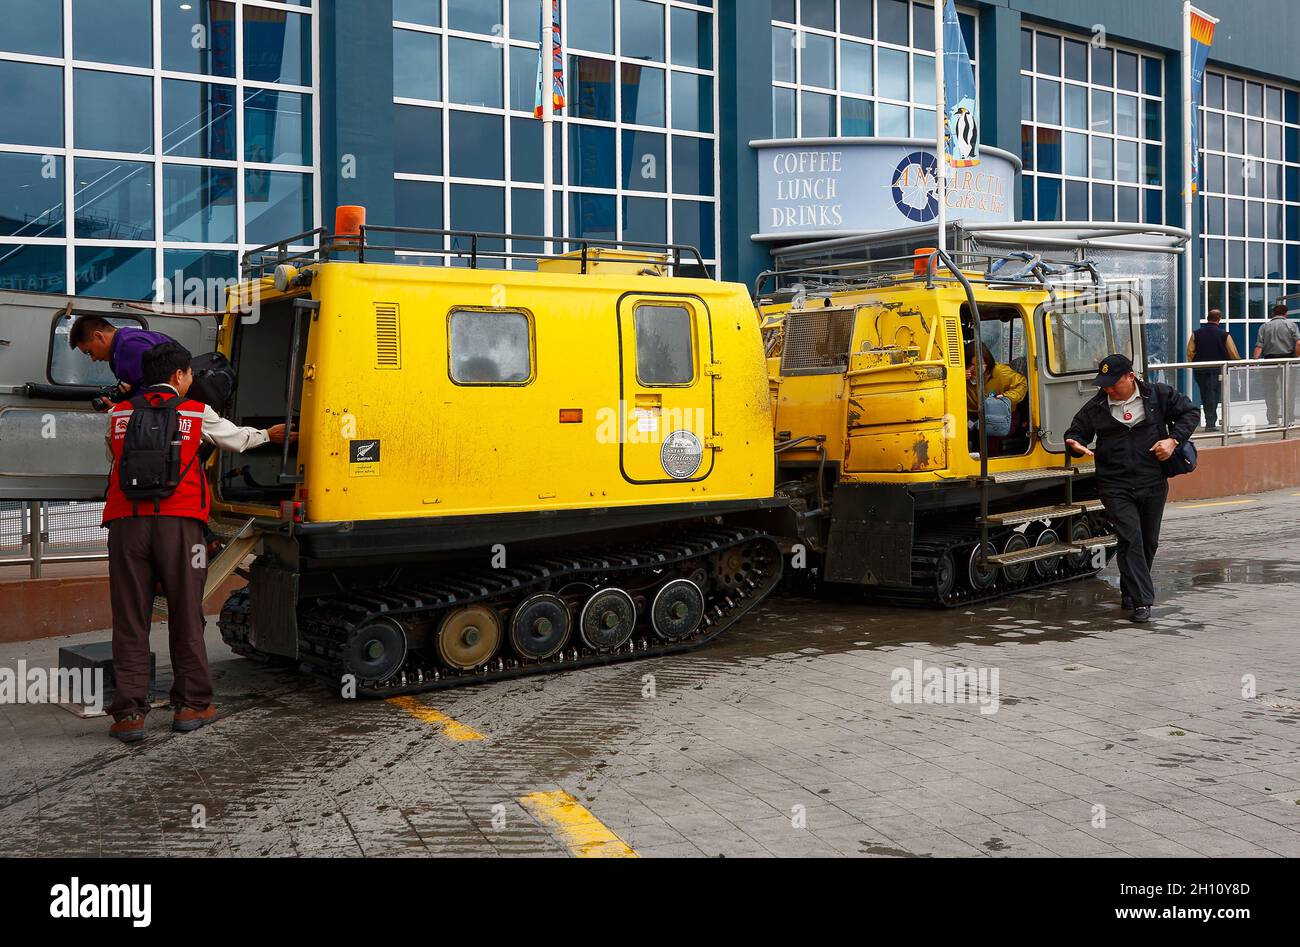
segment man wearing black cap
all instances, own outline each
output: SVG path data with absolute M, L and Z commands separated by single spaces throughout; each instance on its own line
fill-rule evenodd
M 1092 381 L 1101 391 L 1078 411 L 1064 437 L 1074 456 L 1095 456 L 1098 494 L 1114 527 L 1118 542 L 1117 559 L 1121 575 L 1122 608 L 1131 609 L 1133 622 L 1148 622 L 1155 595 L 1150 570 L 1156 552 L 1168 486 L 1162 463 L 1195 432 L 1201 413 L 1185 395 L 1165 384 L 1138 380 L 1129 357 L 1115 353 L 1100 361 L 1098 376 Z M 1086 446 L 1096 437 L 1095 453 Z

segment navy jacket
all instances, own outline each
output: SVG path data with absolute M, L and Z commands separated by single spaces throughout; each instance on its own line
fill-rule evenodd
M 1167 384 L 1137 380 L 1145 409 L 1145 420 L 1131 428 L 1113 417 L 1106 394 L 1102 389 L 1078 411 L 1064 437 L 1086 445 L 1096 438 L 1095 452 L 1098 488 L 1100 492 L 1131 487 L 1139 489 L 1161 486 L 1166 478 L 1161 463 L 1150 449 L 1159 441 L 1172 436 L 1180 445 L 1190 439 L 1200 421 L 1200 412 L 1185 395 Z

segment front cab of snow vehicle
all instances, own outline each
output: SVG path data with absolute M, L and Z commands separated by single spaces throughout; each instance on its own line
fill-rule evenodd
M 1057 267 L 1029 254 L 1026 259 L 969 254 L 953 259 L 924 249 L 916 256 L 763 275 L 757 292 L 769 361 L 780 495 L 791 499 L 790 508 L 768 514 L 768 530 L 794 537 L 810 556 L 808 576 L 866 588 L 882 599 L 913 604 L 958 605 L 1093 573 L 1115 542 L 1096 492 L 1090 465 L 1068 463 L 1062 436 L 1077 409 L 1097 391 L 1090 385 L 1099 358 L 1121 351 L 1142 365 L 1142 300 L 1132 289 L 1104 284 L 1089 263 Z M 980 407 L 976 339 L 987 349 L 1013 404 L 1007 429 L 991 433 Z

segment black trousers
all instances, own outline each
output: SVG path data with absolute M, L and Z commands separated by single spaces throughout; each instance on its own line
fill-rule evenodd
M 113 624 L 112 644 L 115 697 L 107 712 L 119 720 L 133 713 L 148 713 L 149 643 L 155 583 L 160 582 L 168 604 L 169 647 L 173 674 L 170 701 L 176 706 L 204 710 L 212 701 L 212 685 L 205 647 L 202 596 L 207 571 L 203 537 L 205 524 L 198 519 L 169 516 L 140 516 L 111 520 L 108 541 L 110 594 Z
M 1121 577 L 1121 596 L 1130 600 L 1134 606 L 1149 606 L 1154 604 L 1154 591 L 1151 569 L 1158 546 L 1163 513 L 1168 493 L 1167 480 L 1158 486 L 1109 488 L 1103 485 L 1099 491 L 1099 496 L 1112 523 L 1118 540 L 1117 561 Z
M 1219 408 L 1222 401 L 1221 378 L 1219 370 L 1194 371 L 1194 377 L 1199 390 L 1205 416 L 1205 423 L 1207 428 L 1217 428 L 1219 424 Z

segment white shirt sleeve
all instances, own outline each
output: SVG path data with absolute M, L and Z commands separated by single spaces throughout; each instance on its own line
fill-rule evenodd
M 219 416 L 211 406 L 205 405 L 202 420 L 202 439 L 206 442 L 211 443 L 223 450 L 241 453 L 269 442 L 269 437 L 266 431 L 250 427 L 241 427 Z

